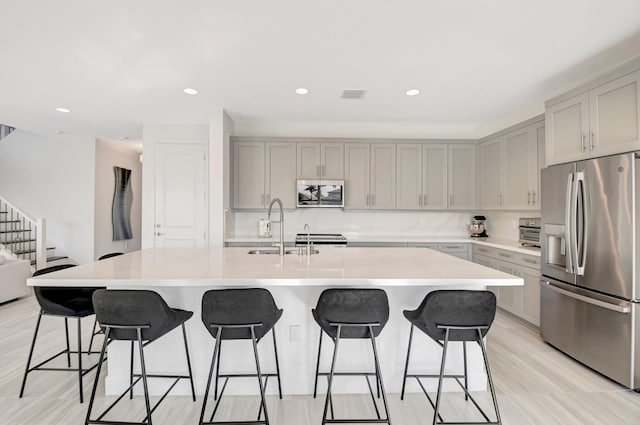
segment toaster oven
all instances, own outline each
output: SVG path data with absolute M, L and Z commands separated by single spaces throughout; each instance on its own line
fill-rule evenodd
M 519 218 L 519 242 L 523 245 L 527 245 L 531 246 L 540 247 L 541 245 L 541 218 Z

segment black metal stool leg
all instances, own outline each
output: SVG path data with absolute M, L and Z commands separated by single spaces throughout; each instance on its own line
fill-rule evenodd
M 26 384 L 27 376 L 29 372 L 31 362 L 35 345 L 36 340 L 40 325 L 43 314 L 41 309 L 38 316 L 35 330 L 30 349 L 23 379 L 20 392 L 19 397 L 22 398 Z
M 403 381 L 401 393 L 401 400 L 405 399 L 404 398 L 406 384 L 408 369 L 408 367 L 410 359 L 410 352 L 412 344 L 412 340 L 414 328 L 414 324 L 411 324 L 407 353 L 404 372 L 403 379 Z
M 477 331 L 478 332 L 479 344 L 481 347 L 484 362 L 492 398 L 498 424 L 502 424 L 501 420 L 496 396 L 488 359 L 481 331 L 479 328 Z
M 133 399 L 133 381 L 134 361 L 134 342 L 132 339 L 130 342 L 130 382 L 129 399 Z
M 219 350 L 221 343 L 220 337 L 222 328 L 218 327 L 217 333 L 216 340 L 209 373 L 204 395 L 203 404 L 199 421 L 199 425 L 203 425 L 206 406 L 212 379 L 213 377 L 214 369 L 216 365 L 216 359 L 218 356 Z
M 191 363 L 190 358 L 188 345 L 186 331 L 184 323 L 182 325 L 182 330 L 184 341 L 186 357 L 189 375 L 190 384 L 192 393 L 192 399 L 195 403 L 196 400 L 194 384 L 193 379 Z
M 374 355 L 374 359 L 376 368 L 376 374 L 379 382 L 383 400 L 387 422 L 390 425 L 391 425 L 391 421 L 389 413 L 388 405 L 382 377 L 379 362 L 376 344 L 372 326 L 369 326 L 370 337 Z
M 257 349 L 257 341 L 255 335 L 255 331 L 254 326 L 251 326 L 251 333 L 255 360 L 259 386 L 260 390 L 261 398 L 262 405 L 264 409 L 264 413 L 266 425 L 269 425 L 269 420 L 267 411 L 265 395 L 265 391 L 262 382 L 262 376 Z
M 342 326 L 338 324 L 337 334 L 334 347 L 334 351 L 332 361 L 331 368 L 328 381 L 328 387 L 325 402 L 324 410 L 323 414 L 322 425 L 326 425 L 326 420 L 329 403 L 331 396 L 331 391 L 333 379 L 335 371 L 335 368 L 338 350 Z
M 468 401 L 468 373 L 467 360 L 467 356 L 466 341 L 463 341 L 463 347 L 464 367 L 464 377 L 465 397 L 465 401 Z
M 318 348 L 318 352 L 316 368 L 315 376 L 314 389 L 313 398 L 316 398 L 319 373 L 319 369 L 321 352 L 322 340 L 323 335 L 323 331 L 324 330 L 320 329 L 320 335 Z
M 275 326 L 272 330 L 273 342 L 274 346 L 274 350 L 276 369 L 278 385 L 279 397 L 279 399 L 282 399 L 282 392 L 281 383 L 280 372 L 278 354 L 277 344 L 276 340 L 276 337 Z
M 66 345 L 66 352 L 68 367 L 71 367 L 70 350 L 69 336 L 68 321 L 67 317 L 64 318 L 65 325 Z
M 82 360 L 81 337 L 82 333 L 81 332 L 81 318 L 77 317 L 77 323 L 78 355 L 78 373 L 79 385 L 80 403 L 83 404 L 83 379 Z
M 139 348 L 141 371 L 142 378 L 144 391 L 145 403 L 147 414 L 145 421 L 148 425 L 152 425 L 151 409 L 150 405 L 147 377 L 144 358 L 142 337 L 141 334 L 141 328 L 136 328 L 137 333 L 137 337 Z
M 97 317 L 95 317 L 91 335 L 90 342 L 87 354 L 90 355 L 94 338 L 96 334 L 97 321 Z
M 447 328 L 445 332 L 445 337 L 443 347 L 443 351 L 440 371 L 438 384 L 437 395 L 435 404 L 434 413 L 432 424 L 436 425 L 439 412 L 440 400 L 441 402 L 442 386 L 444 377 L 445 365 L 448 345 L 449 335 L 449 328 Z
M 89 423 L 96 392 L 101 371 L 108 342 L 108 338 L 110 329 L 108 326 L 105 331 L 105 336 L 102 348 L 100 354 L 99 362 L 97 368 L 96 374 L 90 398 L 89 404 L 85 421 L 85 425 Z
M 221 350 L 222 346 L 221 343 L 218 349 L 218 360 L 216 366 L 215 378 L 214 391 L 214 400 L 217 400 L 218 398 L 219 375 L 219 374 L 221 359 Z

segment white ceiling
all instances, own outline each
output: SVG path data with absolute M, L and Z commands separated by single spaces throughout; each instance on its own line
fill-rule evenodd
M 475 137 L 543 111 L 544 100 L 640 53 L 640 1 L 636 0 L 265 0 L 119 0 L 2 1 L 0 29 L 0 122 L 47 135 L 56 130 L 108 139 L 138 135 L 143 122 L 206 123 L 212 110 L 223 107 L 240 126 L 255 124 L 350 123 L 440 129 L 450 137 Z M 367 89 L 364 100 L 340 100 L 342 89 Z M 193 97 L 182 93 L 183 87 L 196 87 L 201 93 Z M 423 94 L 411 98 L 403 94 L 409 88 L 419 88 Z M 294 95 L 294 88 L 308 87 L 310 95 Z M 54 111 L 59 105 L 73 110 L 69 115 Z

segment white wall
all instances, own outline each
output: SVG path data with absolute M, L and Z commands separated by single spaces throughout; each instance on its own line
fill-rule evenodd
M 209 126 L 206 124 L 144 124 L 142 131 L 144 163 L 143 161 L 142 206 L 142 249 L 154 247 L 155 205 L 155 153 L 157 144 L 166 143 L 199 143 L 208 145 L 209 141 Z
M 0 194 L 32 218 L 47 218 L 47 238 L 58 248 L 58 252 L 65 252 L 74 262 L 83 263 L 92 261 L 94 253 L 94 189 L 95 139 L 66 137 L 48 137 L 16 129 L 12 134 L 0 142 Z
M 140 153 L 102 140 L 97 140 L 95 150 L 95 185 L 94 258 L 98 259 L 102 255 L 112 252 L 128 252 L 139 250 L 141 246 L 141 219 L 142 197 L 142 165 L 139 159 Z M 112 220 L 112 206 L 115 181 L 113 166 L 116 166 L 131 170 L 131 186 L 133 194 L 133 202 L 131 210 L 131 227 L 134 238 L 129 240 L 113 241 Z

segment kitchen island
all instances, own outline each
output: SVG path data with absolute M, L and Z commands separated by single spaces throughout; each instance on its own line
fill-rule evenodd
M 378 341 L 382 372 L 388 392 L 400 392 L 410 324 L 402 317 L 402 310 L 417 307 L 427 292 L 438 289 L 483 289 L 488 286 L 516 286 L 524 284 L 520 278 L 429 249 L 419 248 L 361 248 L 319 247 L 319 253 L 310 256 L 294 253 L 281 256 L 269 254 L 251 255 L 248 248 L 156 248 L 139 251 L 29 279 L 30 286 L 100 286 L 112 289 L 149 289 L 160 293 L 170 306 L 194 311 L 194 317 L 186 324 L 197 394 L 203 394 L 214 342 L 200 320 L 202 295 L 209 289 L 260 287 L 269 289 L 284 314 L 276 326 L 283 390 L 287 394 L 312 394 L 319 329 L 310 313 L 323 289 L 334 287 L 382 288 L 388 293 L 390 307 L 390 318 Z M 184 373 L 185 363 L 180 332 L 173 332 L 145 349 L 148 370 L 152 373 Z M 115 341 L 109 346 L 106 394 L 116 394 L 128 386 L 129 348 L 126 342 Z M 223 345 L 221 371 L 250 372 L 254 366 L 250 344 L 245 341 L 229 341 Z M 442 348 L 425 336 L 418 334 L 414 339 L 411 369 L 418 371 L 438 371 Z M 339 363 L 341 370 L 373 369 L 373 357 L 366 341 L 347 341 L 340 349 Z M 469 386 L 471 390 L 483 390 L 487 384 L 479 348 L 471 345 L 469 349 Z M 367 392 L 366 382 L 361 378 L 341 378 L 334 392 Z M 255 379 L 230 383 L 226 394 L 257 394 Z M 274 370 L 273 348 L 269 337 L 259 345 L 263 370 Z M 447 365 L 452 372 L 462 370 L 462 348 L 453 343 Z M 328 368 L 333 344 L 323 344 L 322 370 Z M 171 394 L 189 394 L 188 382 L 180 382 Z M 150 391 L 161 394 L 165 383 L 152 384 Z M 420 391 L 416 383 L 408 381 L 407 391 Z M 277 392 L 275 380 L 267 388 L 268 394 Z M 322 381 L 318 391 L 323 391 L 327 383 Z M 426 387 L 435 389 L 435 380 Z

